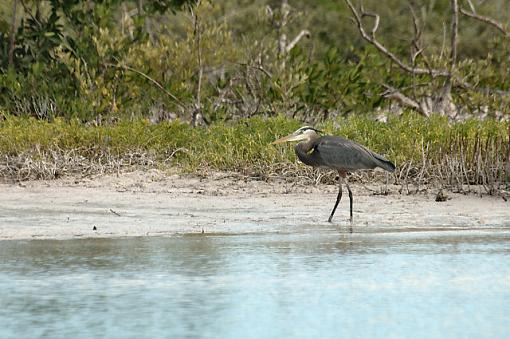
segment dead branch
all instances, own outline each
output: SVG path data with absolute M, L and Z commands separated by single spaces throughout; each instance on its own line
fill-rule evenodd
M 300 40 L 304 37 L 310 38 L 311 34 L 310 33 L 308 30 L 302 30 L 285 48 L 285 52 L 287 53 L 291 51 Z
M 451 48 L 450 61 L 451 59 L 450 67 L 450 71 L 451 73 L 454 69 L 456 65 L 457 58 L 457 54 L 458 20 L 458 1 L 456 0 L 451 0 L 452 19 L 451 28 Z
M 192 126 L 196 126 L 200 124 L 201 120 L 204 120 L 201 116 L 201 92 L 203 72 L 202 58 L 201 31 L 200 20 L 196 12 L 194 11 L 192 6 L 190 4 L 190 9 L 193 20 L 194 28 L 195 40 L 197 52 L 198 74 L 198 78 L 195 109 L 192 114 L 191 122 Z M 197 8 L 200 4 L 199 0 L 196 4 Z
M 280 16 L 275 16 L 272 9 L 269 5 L 266 8 L 266 13 L 270 19 L 272 24 L 276 29 L 279 35 L 278 40 L 278 48 L 277 52 L 279 56 L 283 56 L 291 51 L 299 42 L 303 37 L 309 38 L 311 35 L 309 31 L 304 29 L 289 43 L 286 33 L 284 31 L 289 19 L 290 12 L 291 8 L 287 0 L 281 0 L 281 3 L 279 12 Z
M 412 40 L 411 41 L 411 63 L 414 65 L 418 56 L 422 53 L 424 49 L 421 45 L 421 38 L 422 32 L 419 25 L 417 16 L 416 15 L 412 6 L 410 4 L 409 7 L 412 17 L 413 21 L 414 35 Z M 427 67 L 430 68 L 427 64 L 425 61 Z
M 415 110 L 427 118 L 430 114 L 430 111 L 425 108 L 425 107 L 421 105 L 415 100 L 407 96 L 401 92 L 397 89 L 391 86 L 386 84 L 381 85 L 387 89 L 383 92 L 382 96 L 387 99 L 399 101 L 403 106 L 409 107 Z
M 246 63 L 236 62 L 232 62 L 232 63 L 237 65 L 251 68 L 259 71 L 265 74 L 268 78 L 272 78 L 272 74 L 267 70 L 263 67 L 259 65 L 253 65 Z
M 471 0 L 467 0 L 468 3 L 472 12 L 474 13 L 475 12 L 475 8 Z
M 468 17 L 479 21 L 490 25 L 494 27 L 498 30 L 506 37 L 510 37 L 510 32 L 504 28 L 506 27 L 501 23 L 491 18 L 477 14 L 474 10 L 474 7 L 471 7 L 471 12 L 468 11 L 462 8 L 460 8 L 460 13 Z
M 284 55 L 286 51 L 287 41 L 287 37 L 283 30 L 286 25 L 288 20 L 288 16 L 290 12 L 290 7 L 287 0 L 282 0 L 280 12 L 281 17 L 279 22 L 278 25 L 278 30 L 280 34 L 278 46 L 278 54 L 280 55 Z
M 443 59 L 443 57 L 445 53 L 447 36 L 447 31 L 446 24 L 444 21 L 442 24 L 443 32 L 443 36 L 441 48 L 440 52 L 439 59 Z
M 379 14 L 378 16 L 377 14 L 370 12 L 366 12 L 361 6 L 361 19 L 363 19 L 365 17 L 370 17 L 374 18 L 374 24 L 371 31 L 371 35 L 374 39 L 375 38 L 375 34 L 379 26 L 380 20 Z
M 416 68 L 408 65 L 401 60 L 376 39 L 375 34 L 379 25 L 379 17 L 377 14 L 364 12 L 364 11 L 361 7 L 361 14 L 355 9 L 350 0 L 345 0 L 353 15 L 359 31 L 362 37 L 368 42 L 378 49 L 381 53 L 394 62 L 403 70 L 412 74 L 428 74 L 434 77 L 450 77 L 450 72 L 443 70 Z M 362 18 L 367 16 L 374 17 L 375 21 L 374 25 L 371 30 L 370 35 L 365 29 L 362 22 Z
M 180 107 L 186 111 L 186 107 L 183 102 L 165 88 L 164 87 L 164 86 L 154 79 L 146 74 L 138 70 L 126 65 L 120 64 L 105 63 L 104 65 L 108 67 L 112 67 L 130 71 L 142 76 L 143 77 L 148 80 L 161 90 L 168 96 Z

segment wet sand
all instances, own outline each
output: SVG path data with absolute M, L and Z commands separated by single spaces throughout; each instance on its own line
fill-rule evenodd
M 409 195 L 397 193 L 400 187 L 389 186 L 390 194 L 386 196 L 375 194 L 364 185 L 350 184 L 354 194 L 354 221 L 351 225 L 348 220 L 349 202 L 346 192 L 331 224 L 326 221 L 335 201 L 338 187 L 334 185 L 303 185 L 277 180 L 266 182 L 237 177 L 228 174 L 216 173 L 203 179 L 175 174 L 169 175 L 155 170 L 83 179 L 69 178 L 58 180 L 0 184 L 0 240 L 17 239 L 55 239 L 173 235 L 185 233 L 227 234 L 312 232 L 318 228 L 336 229 L 340 232 L 354 232 L 359 233 L 388 232 L 478 230 L 510 230 L 510 201 L 505 201 L 500 197 L 494 197 L 457 194 L 448 192 L 449 201 L 435 202 L 436 190 L 431 190 L 427 193 Z M 375 185 L 370 187 L 377 191 L 381 185 Z

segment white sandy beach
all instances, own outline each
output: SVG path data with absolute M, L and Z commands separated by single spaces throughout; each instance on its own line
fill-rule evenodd
M 326 221 L 336 198 L 337 185 L 306 186 L 282 181 L 267 182 L 238 178 L 225 174 L 217 173 L 204 179 L 178 175 L 168 175 L 156 170 L 83 179 L 69 178 L 58 180 L 0 184 L 0 240 L 17 239 L 63 239 L 93 237 L 115 237 L 173 235 L 188 233 L 208 233 L 233 234 L 267 232 L 293 232 L 296 225 L 304 226 L 306 231 L 313 232 L 315 228 L 338 228 L 339 232 L 344 232 L 348 229 L 355 232 L 389 232 L 470 229 L 477 230 L 510 229 L 510 203 L 499 197 L 468 195 L 448 193 L 450 199 L 444 202 L 435 202 L 435 190 L 425 194 L 404 195 L 398 193 L 398 187 L 389 187 L 391 193 L 387 196 L 375 195 L 361 185 L 351 184 L 354 194 L 354 221 L 352 225 L 348 221 L 349 200 L 346 190 L 332 224 Z

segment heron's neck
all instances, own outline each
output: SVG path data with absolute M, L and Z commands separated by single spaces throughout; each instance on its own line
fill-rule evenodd
M 316 138 L 313 138 L 306 140 L 299 143 L 294 146 L 296 154 L 301 161 L 306 164 L 309 165 L 313 166 L 313 164 L 311 161 L 311 156 L 310 152 L 313 148 L 313 144 Z

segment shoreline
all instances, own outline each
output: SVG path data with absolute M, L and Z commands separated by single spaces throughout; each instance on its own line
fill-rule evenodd
M 400 186 L 388 186 L 390 195 L 374 195 L 383 185 L 363 185 L 355 183 L 350 184 L 354 194 L 354 221 L 352 225 L 348 221 L 349 198 L 346 194 L 342 199 L 332 223 L 326 222 L 336 198 L 338 185 L 306 185 L 279 180 L 265 182 L 224 173 L 214 173 L 206 178 L 169 174 L 156 170 L 149 170 L 79 179 L 71 177 L 48 181 L 32 181 L 0 184 L 0 240 L 107 238 L 143 236 L 169 236 L 183 234 L 228 234 L 297 232 L 296 225 L 306 225 L 307 232 L 313 232 L 314 228 L 335 228 L 342 232 L 351 227 L 357 233 L 431 231 L 466 229 L 481 230 L 502 229 L 510 231 L 510 203 L 501 197 L 466 195 L 447 192 L 448 200 L 436 203 L 434 192 L 409 195 L 397 193 Z

